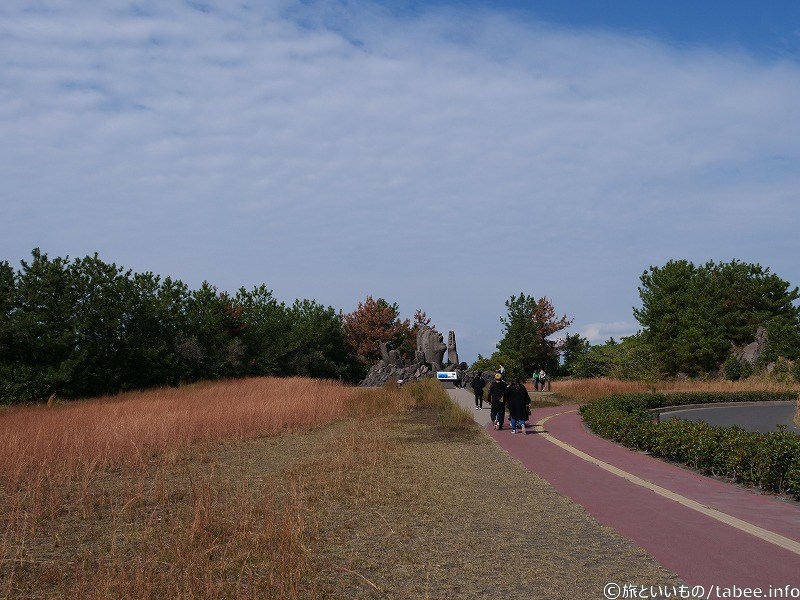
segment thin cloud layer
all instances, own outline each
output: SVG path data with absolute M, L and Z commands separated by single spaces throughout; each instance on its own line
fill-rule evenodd
M 444 329 L 456 329 L 467 358 L 490 353 L 498 337 L 504 300 L 519 291 L 552 297 L 558 310 L 576 318 L 573 330 L 591 332 L 598 323 L 630 322 L 640 272 L 671 258 L 759 261 L 790 282 L 799 280 L 793 224 L 798 222 L 798 180 L 800 71 L 794 63 L 766 62 L 704 48 L 678 49 L 648 38 L 566 30 L 516 21 L 490 10 L 464 12 L 442 9 L 397 15 L 369 2 L 287 3 L 232 7 L 224 3 L 86 2 L 7 2 L 0 10 L 0 221 L 11 225 L 0 241 L 1 258 L 17 262 L 36 246 L 55 255 L 94 253 L 133 268 L 177 276 L 194 285 L 206 278 L 225 290 L 265 282 L 282 298 L 309 297 L 350 311 L 367 293 L 396 301 L 408 315 L 421 306 Z
M 591 323 L 585 326 L 579 334 L 594 344 L 599 344 L 607 341 L 612 338 L 618 342 L 624 337 L 630 336 L 636 333 L 640 328 L 637 324 L 625 321 L 605 323 Z

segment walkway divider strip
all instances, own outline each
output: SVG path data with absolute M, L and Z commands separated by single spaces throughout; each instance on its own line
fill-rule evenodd
M 536 422 L 536 426 L 542 428 L 542 432 L 538 434 L 545 439 L 578 457 L 630 482 L 650 490 L 661 496 L 679 503 L 684 506 L 787 550 L 800 556 L 800 542 L 791 539 L 730 515 L 712 507 L 707 506 L 632 474 L 583 452 L 575 447 L 552 436 L 543 430 L 544 424 L 551 418 L 577 411 L 573 409 L 549 416 Z

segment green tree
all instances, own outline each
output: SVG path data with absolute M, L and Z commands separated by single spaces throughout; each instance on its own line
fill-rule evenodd
M 213 286 L 207 282 L 203 282 L 200 288 L 192 292 L 188 299 L 185 329 L 179 335 L 176 349 L 178 356 L 191 380 L 211 379 L 244 375 L 244 344 L 240 338 L 247 325 L 242 318 L 243 307 L 235 305 L 226 293 L 221 293 Z
M 313 300 L 297 300 L 288 311 L 291 328 L 290 334 L 291 346 L 288 355 L 287 371 L 297 375 L 312 377 L 334 379 L 339 378 L 352 379 L 352 365 L 350 360 L 344 326 L 340 315 L 331 307 L 325 307 Z
M 21 261 L 21 268 L 16 274 L 16 284 L 12 312 L 8 322 L 11 338 L 7 351 L 13 359 L 13 364 L 7 364 L 7 376 L 18 382 L 19 400 L 41 400 L 53 393 L 61 395 L 69 392 L 69 383 L 72 378 L 73 354 L 76 348 L 76 328 L 74 315 L 75 293 L 69 269 L 69 259 L 56 258 L 51 260 L 46 254 L 35 248 L 30 261 Z
M 650 346 L 640 333 L 622 338 L 618 343 L 613 337 L 602 344 L 591 346 L 587 352 L 580 355 L 575 361 L 572 368 L 572 374 L 577 377 L 607 377 L 625 380 L 639 380 L 654 381 L 660 379 L 663 374 L 659 371 Z
M 186 313 L 190 292 L 186 283 L 167 277 L 162 281 L 160 277 L 149 272 L 134 275 L 131 282 L 134 290 L 129 320 L 124 341 L 125 389 L 138 389 L 167 384 L 176 385 L 182 381 L 191 379 L 190 374 L 184 371 L 176 353 L 176 347 L 186 327 Z
M 560 367 L 560 373 L 567 376 L 574 375 L 574 370 L 576 362 L 584 355 L 589 352 L 591 345 L 588 339 L 584 338 L 576 332 L 575 334 L 568 334 L 565 338 L 561 354 L 562 360 Z
M 12 319 L 17 295 L 16 290 L 16 280 L 14 271 L 10 264 L 6 261 L 0 261 L 0 364 L 10 361 L 13 357 L 11 350 L 13 342 Z
M 642 274 L 639 292 L 643 308 L 634 309 L 634 315 L 643 327 L 644 338 L 651 348 L 658 364 L 668 375 L 683 372 L 693 375 L 718 369 L 730 351 L 731 344 L 742 345 L 753 340 L 758 326 L 766 326 L 776 332 L 771 351 L 797 356 L 800 352 L 800 313 L 793 303 L 800 297 L 798 290 L 760 266 L 740 262 L 720 263 L 709 262 L 699 267 L 686 260 L 670 261 L 663 267 L 651 267 Z
M 520 363 L 513 357 L 499 351 L 495 351 L 488 359 L 479 354 L 475 362 L 471 365 L 469 370 L 482 372 L 487 371 L 496 371 L 501 364 L 506 368 L 506 378 L 513 378 L 526 379 L 531 375 L 525 371 Z
M 558 317 L 551 301 L 545 297 L 538 299 L 520 292 L 519 296 L 513 295 L 506 302 L 507 316 L 500 319 L 503 326 L 503 337 L 497 345 L 498 350 L 511 358 L 521 366 L 526 375 L 531 373 L 536 366 L 554 374 L 557 370 L 559 348 L 556 341 L 549 339 L 552 335 L 568 327 L 573 321 L 565 315 Z
M 795 361 L 800 359 L 800 327 L 789 319 L 782 317 L 775 317 L 768 320 L 766 325 L 768 336 L 766 345 L 759 359 L 760 364 L 765 365 L 776 361 L 781 357 Z
M 241 333 L 247 351 L 245 359 L 249 375 L 287 375 L 287 357 L 291 350 L 291 319 L 285 304 L 276 300 L 272 292 L 263 284 L 249 291 L 242 288 L 238 291 L 233 302 L 243 309 L 241 317 L 248 327 Z
M 70 280 L 73 292 L 72 316 L 73 320 L 74 344 L 69 358 L 70 372 L 67 393 L 72 396 L 81 395 L 96 395 L 114 393 L 125 386 L 124 378 L 126 371 L 125 338 L 129 331 L 135 292 L 130 272 L 112 263 L 105 263 L 96 255 L 74 260 L 69 267 Z

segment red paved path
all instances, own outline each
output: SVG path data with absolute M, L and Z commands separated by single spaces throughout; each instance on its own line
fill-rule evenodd
M 557 490 L 582 506 L 598 521 L 615 529 L 622 535 L 649 552 L 660 563 L 676 573 L 689 585 L 758 587 L 765 591 L 788 585 L 800 588 L 800 555 L 737 529 L 628 481 L 570 453 L 535 433 L 512 435 L 507 422 L 505 430 L 495 431 L 489 424 L 489 410 L 474 411 L 476 419 L 496 442 L 529 469 L 546 480 Z M 588 432 L 576 411 L 552 417 L 544 426 L 548 434 L 594 457 L 674 492 L 775 533 L 800 542 L 800 506 L 709 478 L 625 448 Z M 535 409 L 530 423 L 578 407 Z M 455 396 L 464 407 L 475 407 L 466 391 L 452 390 Z M 650 582 L 619 582 L 637 584 Z

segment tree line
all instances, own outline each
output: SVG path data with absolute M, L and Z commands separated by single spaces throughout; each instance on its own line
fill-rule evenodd
M 592 345 L 578 334 L 566 336 L 563 351 L 563 373 L 580 377 L 606 376 L 627 379 L 657 379 L 682 373 L 690 377 L 722 375 L 732 380 L 749 375 L 754 370 L 770 368 L 774 375 L 800 380 L 800 311 L 796 303 L 800 295 L 798 289 L 760 265 L 735 260 L 728 262 L 708 262 L 697 266 L 688 260 L 671 260 L 661 267 L 652 266 L 641 275 L 638 291 L 642 304 L 632 312 L 642 328 L 637 334 L 618 341 L 613 338 L 602 344 Z M 764 327 L 768 333 L 767 343 L 755 366 L 738 361 L 736 354 L 754 340 L 759 327 Z
M 251 376 L 305 376 L 358 382 L 379 356 L 378 341 L 393 341 L 397 347 L 410 344 L 420 323 L 430 320 L 418 309 L 414 322 L 400 319 L 398 305 L 369 297 L 349 314 L 304 298 L 291 304 L 279 302 L 265 285 L 228 294 L 205 282 L 196 290 L 178 280 L 149 273 L 137 273 L 100 259 L 97 254 L 77 259 L 51 257 L 36 248 L 17 270 L 6 261 L 0 262 L 0 403 L 44 400 L 54 395 L 61 398 L 87 397 L 201 380 Z
M 124 269 L 95 255 L 77 259 L 53 258 L 35 248 L 16 270 L 6 261 L 0 261 L 0 403 L 94 396 L 201 380 L 249 376 L 304 376 L 358 382 L 380 357 L 378 342 L 389 342 L 406 357 L 413 357 L 418 328 L 432 325 L 424 311 L 417 309 L 412 319 L 401 319 L 398 304 L 369 296 L 349 314 L 307 299 L 280 303 L 265 285 L 228 294 L 205 282 L 195 291 L 179 280 Z M 553 337 L 573 322 L 565 315 L 558 316 L 550 299 L 521 293 L 508 298 L 502 324 L 503 336 L 490 358 L 479 355 L 471 370 L 494 370 L 502 363 L 512 377 L 529 377 L 533 369 L 545 369 L 549 374 L 652 380 L 681 373 L 698 376 L 721 373 L 730 378 L 747 376 L 751 367 L 738 362 L 734 354 L 753 339 L 759 326 L 767 329 L 769 339 L 756 367 L 774 366 L 800 381 L 800 292 L 766 268 L 738 261 L 697 265 L 685 260 L 675 260 L 643 272 L 638 292 L 643 304 L 633 314 L 643 328 L 635 335 L 594 345 L 576 333 L 557 340 Z

